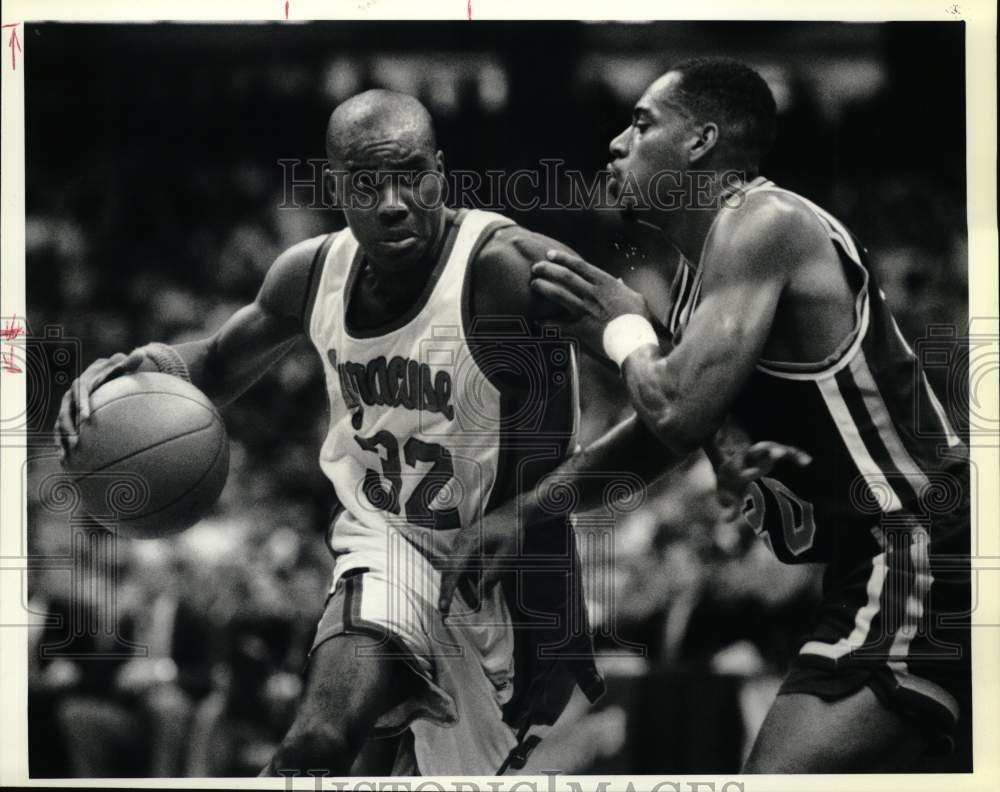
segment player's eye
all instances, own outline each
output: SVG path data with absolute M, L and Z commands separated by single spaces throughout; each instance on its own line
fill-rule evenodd
M 351 185 L 357 189 L 369 190 L 375 187 L 377 180 L 375 172 L 370 170 L 365 170 L 361 171 L 356 171 L 351 174 Z

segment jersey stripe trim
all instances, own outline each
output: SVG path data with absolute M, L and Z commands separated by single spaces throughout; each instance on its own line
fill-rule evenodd
M 764 373 L 780 379 L 800 381 L 817 381 L 835 376 L 848 365 L 861 348 L 867 334 L 870 322 L 870 311 L 868 287 L 868 274 L 865 270 L 865 279 L 859 293 L 856 305 L 856 324 L 853 339 L 848 347 L 836 361 L 827 367 L 816 370 L 800 371 L 788 370 L 774 367 L 780 365 L 798 366 L 807 364 L 786 364 L 776 361 L 760 361 L 755 368 Z
M 960 710 L 958 703 L 945 689 L 932 682 L 910 672 L 906 659 L 912 640 L 917 634 L 934 580 L 930 567 L 929 552 L 930 538 L 923 526 L 916 526 L 911 533 L 910 557 L 913 568 L 913 580 L 907 596 L 903 623 L 896 632 L 890 651 L 891 660 L 887 663 L 899 686 L 934 700 L 949 711 L 953 719 L 958 719 Z
M 752 192 L 772 191 L 789 195 L 803 202 L 813 213 L 824 228 L 828 236 L 862 272 L 862 282 L 855 300 L 855 325 L 852 340 L 832 364 L 827 364 L 826 360 L 813 364 L 805 363 L 761 360 L 756 364 L 757 369 L 772 376 L 784 379 L 808 381 L 833 376 L 845 367 L 860 347 L 867 333 L 870 310 L 869 301 L 871 297 L 869 290 L 870 276 L 862 260 L 861 254 L 850 233 L 843 224 L 821 207 L 801 195 L 779 187 L 768 181 L 753 187 Z M 842 346 L 832 354 L 837 355 Z
M 311 323 L 311 313 L 307 316 L 311 302 L 315 305 L 314 299 L 318 296 L 320 283 L 316 276 L 316 269 L 326 263 L 326 258 L 338 232 L 334 231 L 329 233 L 321 243 L 314 255 L 311 263 L 302 305 L 300 312 L 300 323 L 305 332 L 309 334 Z
M 676 277 L 677 281 L 676 291 L 668 320 L 667 327 L 672 335 L 676 335 L 679 325 L 679 320 L 680 314 L 685 305 L 687 297 L 687 289 L 690 277 L 690 267 L 682 260 L 679 264 L 679 271 Z
M 861 436 L 860 430 L 849 409 L 837 380 L 832 377 L 816 381 L 817 386 L 836 427 L 858 471 L 864 478 L 872 492 L 873 497 L 886 513 L 898 511 L 902 508 L 902 501 L 879 465 L 875 462 Z M 886 495 L 882 498 L 877 497 L 880 492 Z
M 862 349 L 851 363 L 849 368 L 860 389 L 865 406 L 880 437 L 895 467 L 906 479 L 918 497 L 924 492 L 929 483 L 926 475 L 908 452 L 893 423 L 887 407 L 872 374 Z
M 952 447 L 962 444 L 961 440 L 955 431 L 934 391 L 926 377 L 925 371 L 920 370 L 922 382 L 932 408 L 936 415 L 946 436 L 947 446 Z M 894 332 L 904 349 L 915 363 L 916 357 L 894 317 L 890 315 L 890 319 Z M 885 299 L 884 292 L 882 298 Z
M 908 504 L 914 503 L 923 485 L 914 488 L 895 463 L 884 438 L 880 433 L 876 418 L 865 401 L 866 391 L 855 378 L 850 368 L 837 375 L 836 380 L 861 437 L 869 453 L 880 469 L 894 483 L 897 494 L 901 494 Z
M 866 586 L 867 603 L 857 610 L 853 631 L 846 637 L 839 639 L 836 643 L 830 644 L 817 641 L 808 641 L 799 649 L 799 654 L 811 654 L 825 657 L 832 660 L 837 660 L 863 645 L 868 635 L 873 619 L 880 610 L 881 595 L 885 584 L 887 569 L 885 561 L 885 551 L 871 558 L 873 567 Z
M 925 372 L 921 370 L 922 383 L 928 397 L 928 399 L 945 433 L 948 447 L 953 447 L 963 444 L 955 431 L 943 408 L 927 378 Z

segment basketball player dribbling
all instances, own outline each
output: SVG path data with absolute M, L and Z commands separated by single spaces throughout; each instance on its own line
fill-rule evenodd
M 494 213 L 447 209 L 441 199 L 444 167 L 428 112 L 415 98 L 379 89 L 350 98 L 332 112 L 326 146 L 336 193 L 349 227 L 298 244 L 275 259 L 254 302 L 238 311 L 209 339 L 172 346 L 156 343 L 94 362 L 66 393 L 56 425 L 64 455 L 74 448 L 78 423 L 89 420 L 91 393 L 111 378 L 138 370 L 158 370 L 185 377 L 221 406 L 243 394 L 305 332 L 322 359 L 332 415 L 319 463 L 335 487 L 338 505 L 327 536 L 335 561 L 330 594 L 311 649 L 305 689 L 294 722 L 263 774 L 320 771 L 348 775 L 364 746 L 398 737 L 372 774 L 493 775 L 517 766 L 534 743 L 528 729 L 554 723 L 577 685 L 592 700 L 603 692 L 586 627 L 567 635 L 568 612 L 585 613 L 572 528 L 565 516 L 543 518 L 544 526 L 521 549 L 521 567 L 536 555 L 549 561 L 534 574 L 521 568 L 484 596 L 467 591 L 475 607 L 459 607 L 446 622 L 437 610 L 439 570 L 461 525 L 473 524 L 488 507 L 530 487 L 571 453 L 578 409 L 575 361 L 569 343 L 541 328 L 553 306 L 530 290 L 531 265 L 551 249 L 571 251 Z M 748 475 L 733 467 L 732 492 L 739 493 L 761 470 L 750 465 Z M 784 452 L 764 444 L 755 450 L 764 466 Z M 558 616 L 551 628 L 537 614 Z
M 563 464 L 552 479 L 578 485 L 595 470 L 612 469 L 633 455 L 632 423 L 643 423 L 666 448 L 658 464 L 668 467 L 705 442 L 730 414 L 753 441 L 764 437 L 795 446 L 813 459 L 806 467 L 781 461 L 750 488 L 740 509 L 784 563 L 827 563 L 822 606 L 759 733 L 745 770 L 760 773 L 920 770 L 931 754 L 959 742 L 968 751 L 970 722 L 968 455 L 888 309 L 863 247 L 835 217 L 759 174 L 760 161 L 775 135 L 775 102 L 765 81 L 749 67 L 725 58 L 684 61 L 651 84 L 636 104 L 630 125 L 611 142 L 610 182 L 627 215 L 658 227 L 684 258 L 673 283 L 667 327 L 672 340 L 661 345 L 641 297 L 610 275 L 566 251 L 552 250 L 534 266 L 534 289 L 572 314 L 566 326 L 596 354 L 618 363 L 636 417 Z M 510 547 L 510 521 L 520 519 L 528 536 L 539 514 L 553 515 L 552 503 L 540 504 L 538 494 L 526 493 L 461 534 L 452 551 L 460 560 L 442 579 L 442 608 L 446 610 L 452 586 L 475 573 L 489 586 L 496 572 L 483 568 L 482 554 L 502 556 Z M 970 769 L 966 752 L 954 769 Z

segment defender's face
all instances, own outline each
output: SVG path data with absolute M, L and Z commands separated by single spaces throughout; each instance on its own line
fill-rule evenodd
M 443 155 L 420 147 L 408 145 L 405 141 L 384 139 L 361 141 L 330 162 L 337 179 L 337 194 L 349 226 L 366 254 L 383 265 L 403 269 L 420 260 L 436 239 L 443 211 Z
M 676 72 L 669 72 L 652 83 L 634 107 L 630 125 L 610 142 L 609 149 L 612 159 L 607 166 L 610 175 L 609 190 L 614 198 L 620 200 L 624 211 L 646 211 L 667 205 L 671 192 L 676 192 L 683 183 L 688 166 L 688 149 L 692 136 L 692 120 L 674 96 L 681 78 Z

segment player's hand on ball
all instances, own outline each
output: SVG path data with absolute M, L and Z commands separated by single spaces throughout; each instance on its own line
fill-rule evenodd
M 67 455 L 75 448 L 78 441 L 78 428 L 89 419 L 91 412 L 91 393 L 108 381 L 117 377 L 134 372 L 140 367 L 145 357 L 140 351 L 134 351 L 129 354 L 119 353 L 109 358 L 101 358 L 93 362 L 71 385 L 63 397 L 55 425 L 55 431 L 61 453 L 61 460 L 65 461 Z
M 463 527 L 457 535 L 452 550 L 448 568 L 442 571 L 439 594 L 439 610 L 445 615 L 449 612 L 456 590 L 460 591 L 467 605 L 474 610 L 478 606 L 480 593 L 485 595 L 498 583 L 504 570 L 501 559 L 515 557 L 519 548 L 518 537 L 520 521 L 517 516 L 515 503 L 499 507 L 485 516 L 477 523 Z
M 812 459 L 808 453 L 794 447 L 771 441 L 762 441 L 741 449 L 727 457 L 716 471 L 717 481 L 717 497 L 726 519 L 735 519 L 748 489 L 751 483 L 771 473 L 775 466 L 783 461 L 789 461 L 801 467 L 811 464 Z
M 568 332 L 577 338 L 597 355 L 603 355 L 603 334 L 608 322 L 623 314 L 636 314 L 650 320 L 651 314 L 643 296 L 609 274 L 576 256 L 562 251 L 549 250 L 545 261 L 536 262 L 532 269 L 532 288 L 540 295 L 566 309 L 573 318 L 561 323 Z

